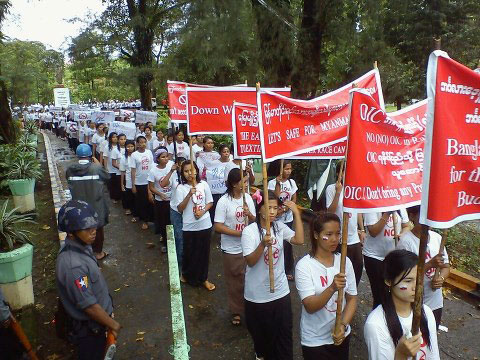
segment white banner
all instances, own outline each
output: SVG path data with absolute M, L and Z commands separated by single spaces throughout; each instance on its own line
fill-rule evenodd
M 128 140 L 135 140 L 136 128 L 135 124 L 134 123 L 126 122 L 113 121 L 110 125 L 108 134 L 112 133 L 113 132 L 117 133 L 117 135 L 121 134 L 125 134 Z
M 135 122 L 137 123 L 141 123 L 146 124 L 144 123 L 150 122 L 154 125 L 156 125 L 158 115 L 156 112 L 144 111 L 139 111 L 141 110 L 135 112 Z
M 54 97 L 55 107 L 66 107 L 70 106 L 70 96 L 69 89 L 67 88 L 54 88 Z
M 114 121 L 115 121 L 115 112 L 111 111 L 93 111 L 91 115 L 91 120 L 96 123 L 110 123 Z
M 74 111 L 74 120 L 77 121 L 87 121 L 92 119 L 92 111 Z

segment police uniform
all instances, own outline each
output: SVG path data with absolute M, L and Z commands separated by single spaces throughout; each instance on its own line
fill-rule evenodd
M 77 346 L 79 359 L 103 359 L 106 342 L 106 327 L 89 318 L 84 310 L 92 305 L 99 304 L 110 316 L 113 310 L 113 306 L 106 282 L 99 267 L 91 246 L 82 243 L 68 236 L 57 258 L 56 269 L 56 281 L 60 300 L 71 323 L 68 335 L 68 339 Z M 63 220 L 63 226 L 60 227 L 62 211 L 66 206 L 65 212 L 72 211 L 80 211 L 76 206 L 68 204 L 85 204 L 91 210 L 95 217 L 85 217 L 80 219 L 80 225 L 76 224 L 76 228 L 87 229 L 95 227 L 98 222 L 94 210 L 83 201 L 69 201 L 59 212 L 59 227 L 68 232 L 75 232 L 70 230 L 68 221 Z

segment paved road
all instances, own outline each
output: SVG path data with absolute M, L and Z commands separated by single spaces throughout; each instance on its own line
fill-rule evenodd
M 103 262 L 102 269 L 106 277 L 114 301 L 116 319 L 124 326 L 119 339 L 119 348 L 115 359 L 171 359 L 168 350 L 172 343 L 168 279 L 167 255 L 159 252 L 158 239 L 150 230 L 142 231 L 139 224 L 131 224 L 130 217 L 124 216 L 120 204 L 112 204 L 111 209 L 110 223 L 105 229 L 106 238 L 105 248 L 111 255 Z M 209 278 L 218 288 L 212 293 L 200 288 L 193 288 L 187 285 L 182 285 L 182 289 L 188 341 L 191 347 L 190 355 L 192 359 L 229 359 L 233 360 L 254 359 L 252 343 L 245 327 L 234 327 L 229 323 L 225 287 L 222 273 L 221 252 L 218 246 L 219 239 L 216 235 L 211 242 L 211 252 Z M 445 301 L 444 314 L 444 325 L 450 329 L 448 333 L 440 332 L 439 337 L 442 359 L 473 359 L 480 356 L 480 310 L 471 304 L 450 295 Z M 368 359 L 363 339 L 363 324 L 371 306 L 368 278 L 364 272 L 359 289 L 359 307 L 353 325 L 353 337 L 351 343 L 351 359 Z M 294 359 L 301 359 L 301 353 L 299 337 L 299 321 L 301 305 L 293 283 L 290 283 L 294 321 Z M 73 160 L 70 151 L 65 149 L 66 143 L 50 135 L 62 179 L 64 175 L 64 169 Z M 297 259 L 307 253 L 309 245 L 295 248 L 295 254 Z M 150 249 L 146 244 L 152 242 L 158 245 Z

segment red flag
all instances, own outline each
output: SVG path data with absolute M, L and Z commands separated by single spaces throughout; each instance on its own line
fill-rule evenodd
M 171 122 L 180 123 L 187 123 L 186 108 L 186 89 L 188 85 L 192 87 L 196 86 L 201 87 L 208 87 L 208 85 L 202 85 L 188 84 L 184 82 L 173 81 L 167 80 L 167 88 L 169 108 L 169 114 Z
M 345 175 L 343 207 L 345 212 L 369 212 L 387 211 L 419 204 L 421 200 L 423 160 L 423 151 L 425 132 L 425 122 L 426 100 L 400 111 L 390 114 L 386 114 L 372 97 L 363 90 L 353 90 L 351 94 L 350 107 L 350 120 Z
M 480 74 L 449 58 L 447 53 L 440 51 L 434 51 L 429 58 L 427 74 L 427 93 L 429 99 L 427 129 L 425 149 L 425 161 L 424 188 L 420 218 L 421 223 L 439 228 L 448 228 L 462 221 L 480 219 Z
M 315 150 L 345 141 L 347 136 L 349 91 L 353 85 L 364 89 L 383 107 L 383 98 L 378 70 L 374 69 L 353 82 L 325 95 L 308 101 L 291 99 L 262 89 L 257 96 L 257 104 L 259 111 L 259 121 L 264 161 L 268 162 L 283 158 L 290 158 L 295 155 L 302 154 L 302 158 L 317 158 L 319 154 Z M 336 148 L 337 158 L 340 148 Z
M 255 103 L 256 99 L 256 88 L 250 87 L 224 87 L 196 88 L 187 87 L 187 108 L 188 130 L 188 135 L 205 134 L 232 134 L 232 116 L 233 102 L 236 101 L 248 104 Z M 290 96 L 290 88 L 274 88 L 269 90 L 286 96 Z

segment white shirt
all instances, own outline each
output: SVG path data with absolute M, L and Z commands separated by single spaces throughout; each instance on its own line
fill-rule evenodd
M 161 182 L 171 169 L 173 162 L 169 161 L 165 167 L 165 168 L 161 169 L 157 166 L 152 167 L 148 175 L 148 181 L 153 183 L 156 190 L 163 194 L 166 198 L 161 198 L 159 195 L 155 194 L 155 200 L 160 201 L 169 201 L 171 197 L 172 188 L 169 184 L 167 187 L 161 187 L 160 184 Z
M 270 293 L 269 274 L 268 247 L 264 247 L 264 254 L 253 267 L 247 265 L 245 277 L 244 298 L 248 301 L 256 303 L 267 303 L 281 298 L 285 296 L 290 292 L 285 272 L 283 250 L 283 240 L 289 241 L 295 236 L 295 232 L 281 222 L 274 222 L 277 226 L 278 230 L 276 234 L 273 230 L 273 226 L 271 227 L 273 264 L 275 293 Z M 259 245 L 261 241 L 257 223 L 253 223 L 244 228 L 241 239 L 243 255 L 247 256 L 254 252 Z M 266 231 L 262 229 L 264 236 Z
M 153 165 L 153 156 L 151 150 L 145 149 L 143 153 L 136 151 L 129 157 L 129 168 L 136 168 L 135 181 L 135 185 L 148 185 L 148 176 L 149 172 Z
M 391 251 L 395 249 L 395 245 L 393 225 L 393 216 L 391 215 L 381 232 L 374 237 L 367 231 L 365 240 L 362 251 L 363 255 L 372 258 L 383 261 L 386 255 Z M 405 209 L 400 209 L 400 212 L 396 211 L 397 223 L 396 229 L 398 234 L 400 234 L 402 225 L 409 222 L 408 214 Z M 365 227 L 367 227 L 376 224 L 382 216 L 381 212 L 377 213 L 367 213 L 363 214 Z
M 206 177 L 206 172 L 207 168 L 208 168 L 215 164 L 216 161 L 220 159 L 220 155 L 219 153 L 215 151 L 207 152 L 202 151 L 200 152 L 199 152 L 196 160 L 200 173 L 200 177 L 203 179 L 207 178 Z
M 128 160 L 124 157 L 126 156 L 122 156 L 120 161 L 120 165 L 119 167 L 121 172 L 125 172 L 125 187 L 129 189 L 133 188 L 132 187 L 131 174 L 131 169 L 129 165 L 128 164 Z
M 200 152 L 203 151 L 203 146 L 199 146 L 198 144 L 193 144 L 192 149 L 193 149 L 193 153 L 196 160 L 197 154 L 198 153 Z
M 395 346 L 389 332 L 386 321 L 383 306 L 379 305 L 368 316 L 364 326 L 364 338 L 367 345 L 369 356 L 369 360 L 390 360 L 394 359 L 395 353 Z M 430 335 L 431 349 L 427 346 L 426 341 L 422 341 L 422 345 L 415 358 L 417 360 L 440 360 L 437 338 L 437 334 L 435 318 L 431 309 L 427 306 L 423 305 Z M 409 333 L 411 329 L 413 314 L 413 310 L 407 318 L 403 318 L 399 316 L 404 335 Z
M 222 162 L 218 160 L 213 162 L 210 167 L 207 167 L 206 173 L 206 180 L 211 188 L 212 194 L 223 194 L 227 191 L 226 185 L 224 180 L 224 176 L 225 168 L 228 162 Z
M 178 199 L 176 195 L 176 191 L 180 183 L 178 177 L 177 172 L 174 172 L 170 177 L 169 182 L 169 186 L 170 186 L 172 190 L 170 204 L 170 208 L 179 213 L 178 208 Z
M 301 301 L 310 296 L 317 296 L 322 294 L 333 282 L 334 276 L 340 272 L 340 254 L 334 254 L 334 264 L 330 267 L 326 267 L 308 253 L 297 264 L 295 270 L 295 282 Z M 324 307 L 312 314 L 308 313 L 302 302 L 302 310 L 300 323 L 301 335 L 301 345 L 312 347 L 322 346 L 328 344 L 333 344 L 332 332 L 335 325 L 338 293 L 336 291 Z M 357 295 L 355 275 L 352 264 L 348 256 L 346 259 L 346 283 L 345 292 L 353 296 Z M 350 325 L 348 327 L 345 336 L 349 335 L 351 331 Z M 342 310 L 345 308 L 346 300 L 344 296 L 343 301 Z
M 165 146 L 165 140 L 159 141 L 158 138 L 156 138 L 153 140 L 153 144 L 152 146 L 153 148 L 152 152 L 155 148 L 156 149 L 161 146 Z
M 121 171 L 113 166 L 113 160 L 117 160 L 117 164 L 119 167 L 119 163 L 118 160 L 120 159 L 121 155 L 120 151 L 118 150 L 117 146 L 112 146 L 112 148 L 113 149 L 109 150 L 109 149 L 108 143 L 103 153 L 104 158 L 107 158 L 107 171 L 111 174 L 121 175 Z
M 356 213 L 348 213 L 349 217 L 348 228 L 348 237 L 347 244 L 352 245 L 360 242 L 358 234 L 358 222 Z M 330 185 L 326 189 L 326 206 L 328 209 L 333 202 L 336 192 L 335 187 L 335 183 Z M 340 219 L 341 225 L 341 229 L 343 229 L 343 188 L 339 197 L 339 198 L 337 207 L 335 213 Z
M 154 142 L 156 139 L 156 137 L 152 136 L 150 140 L 147 139 L 146 149 L 147 149 L 153 152 L 154 147 L 153 146 Z
M 435 310 L 443 307 L 443 296 L 441 288 L 434 290 L 432 289 L 431 285 L 435 272 L 435 268 L 432 268 L 425 272 L 424 281 L 424 304 L 428 305 L 430 309 Z M 420 241 L 410 230 L 400 237 L 400 240 L 397 245 L 397 249 L 404 249 L 412 252 L 418 255 L 419 253 L 419 245 Z M 442 239 L 441 235 L 433 231 L 429 230 L 429 237 L 427 245 L 425 260 L 427 262 L 439 253 L 441 240 Z M 443 258 L 444 262 L 449 263 L 448 255 L 444 247 Z
M 216 207 L 214 221 L 223 224 L 229 228 L 241 232 L 246 227 L 245 222 L 245 217 L 243 207 L 243 197 L 236 199 L 225 193 L 219 200 Z M 225 234 L 221 234 L 221 250 L 229 254 L 238 254 L 242 253 L 241 238 L 240 236 L 234 236 Z M 252 199 L 249 194 L 245 194 L 246 203 L 249 209 L 250 213 L 255 214 L 255 207 Z
M 202 210 L 205 209 L 206 205 L 213 202 L 212 194 L 208 185 L 205 181 L 202 181 L 195 186 L 196 192 L 189 200 L 182 214 L 183 224 L 183 231 L 193 231 L 204 230 L 212 227 L 210 215 L 208 211 L 199 219 L 197 220 L 194 215 L 194 210 L 198 209 Z M 182 202 L 190 191 L 191 186 L 187 184 L 180 184 L 175 191 L 176 202 L 177 206 Z
M 183 157 L 188 160 L 190 159 L 190 151 L 189 146 L 186 142 L 182 142 L 180 145 L 177 141 L 176 143 L 176 147 L 177 157 Z M 170 154 L 174 155 L 174 144 L 173 142 L 167 146 L 167 149 Z
M 289 179 L 280 183 L 280 190 L 279 199 L 283 202 L 287 200 L 292 200 L 294 195 L 298 191 L 298 187 L 293 179 Z M 287 211 L 280 216 L 278 220 L 284 223 L 289 223 L 293 221 L 293 214 L 291 210 L 287 208 Z M 268 182 L 268 189 L 274 191 L 276 186 L 276 179 L 274 178 Z
M 85 130 L 86 130 L 85 126 L 83 126 L 79 124 L 78 127 L 79 141 L 80 143 L 84 143 L 85 141 Z
M 93 146 L 94 143 L 96 146 L 96 153 L 100 153 L 100 149 L 99 146 L 101 142 L 104 137 L 103 135 L 99 135 L 98 132 L 95 132 L 90 142 Z

